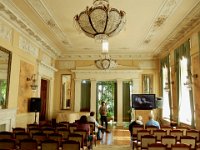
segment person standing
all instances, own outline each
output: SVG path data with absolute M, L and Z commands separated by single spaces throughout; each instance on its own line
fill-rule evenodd
M 102 127 L 105 121 L 105 127 L 107 132 L 108 132 L 107 127 L 108 127 L 107 116 L 107 107 L 105 102 L 103 101 L 101 104 L 101 106 L 99 110 L 99 111 L 101 118 L 100 117 L 101 121 L 101 122 Z

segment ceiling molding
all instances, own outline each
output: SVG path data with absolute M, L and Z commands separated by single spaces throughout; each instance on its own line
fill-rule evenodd
M 198 2 L 198 3 L 189 13 L 176 27 L 169 35 L 160 45 L 155 51 L 155 54 L 163 53 L 165 50 L 165 52 L 169 50 L 169 48 L 173 46 L 178 41 L 182 38 L 196 26 L 200 24 L 200 2 Z
M 138 47 L 142 47 L 143 44 L 147 44 L 150 43 L 154 35 L 155 37 L 156 33 L 158 30 L 171 15 L 178 7 L 182 1 L 183 0 L 165 0 L 162 5 L 159 11 L 155 17 L 155 19 L 153 19 L 153 21 L 149 29 L 149 31 L 146 36 L 142 42 L 140 42 L 140 46 Z
M 46 4 L 44 5 L 45 1 L 39 0 L 27 0 L 26 2 L 31 6 L 34 11 L 35 9 L 35 11 L 42 19 L 49 28 L 57 37 L 61 43 L 62 44 L 66 47 L 65 48 L 71 47 L 71 44 L 68 38 L 61 29 L 56 21 L 52 15 L 53 14 L 49 12 L 49 10 L 44 6 L 47 6 Z
M 5 21 L 6 19 L 8 23 L 13 26 L 14 24 L 15 29 L 18 30 L 22 31 L 22 32 L 27 34 L 30 36 L 46 49 L 50 52 L 51 56 L 57 57 L 60 55 L 60 51 L 56 48 L 55 47 L 53 43 L 49 40 L 48 39 L 37 27 L 33 25 L 31 21 L 22 14 L 15 6 L 12 2 L 11 0 L 4 0 L 0 2 L 0 7 L 1 15 L 3 12 L 3 15 L 0 16 L 4 18 Z

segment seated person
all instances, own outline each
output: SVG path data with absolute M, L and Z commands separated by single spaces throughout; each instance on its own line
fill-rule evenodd
M 143 120 L 142 116 L 137 116 L 135 121 L 132 121 L 129 125 L 129 130 L 132 137 L 133 126 L 134 127 L 136 125 L 143 125 L 142 118 Z
M 94 122 L 95 124 L 95 131 L 97 134 L 97 140 L 101 140 L 100 135 L 100 131 L 103 133 L 105 130 L 105 128 L 98 123 L 94 117 L 95 112 L 91 111 L 93 112 L 90 112 L 90 114 L 87 119 L 88 119 L 88 122 Z
M 149 121 L 144 125 L 147 126 L 154 126 L 158 128 L 159 129 L 160 129 L 160 125 L 159 122 L 154 120 L 154 115 L 152 114 L 149 115 Z
M 92 142 L 93 138 L 91 134 L 90 136 L 90 125 L 88 124 L 87 117 L 84 115 L 83 114 L 80 118 L 80 120 L 76 123 L 77 125 L 77 129 L 84 130 L 86 131 L 87 135 L 86 134 L 86 139 L 84 139 L 84 142 L 90 141 L 90 144 L 88 149 L 92 146 Z

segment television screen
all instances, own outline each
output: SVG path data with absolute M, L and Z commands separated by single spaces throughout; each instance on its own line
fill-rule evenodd
M 152 109 L 156 108 L 156 101 L 155 94 L 132 94 L 132 108 L 136 109 L 137 110 L 145 110 Z

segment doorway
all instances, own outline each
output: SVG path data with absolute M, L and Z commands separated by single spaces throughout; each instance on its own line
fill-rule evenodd
M 48 96 L 48 92 L 49 80 L 43 79 L 41 79 L 41 88 L 40 92 L 41 91 L 40 95 L 41 99 L 41 110 L 39 120 L 41 121 L 45 121 L 47 118 L 46 119 L 47 115 L 47 106 Z
M 107 115 L 108 121 L 112 120 L 113 121 L 117 121 L 117 83 L 114 81 L 101 81 L 97 82 L 97 112 L 98 112 L 102 102 L 104 101 L 106 103 L 108 112 L 107 111 Z M 100 119 L 100 115 L 101 114 L 97 113 L 97 118 Z

